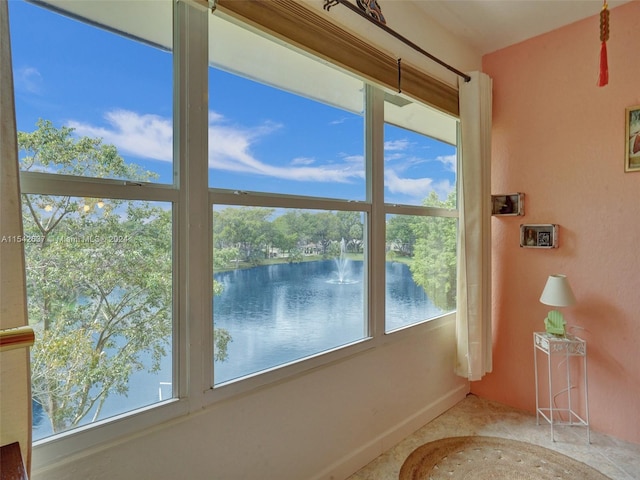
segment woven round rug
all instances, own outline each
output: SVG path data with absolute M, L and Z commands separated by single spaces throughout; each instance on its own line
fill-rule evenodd
M 588 465 L 546 448 L 523 442 L 494 437 L 478 436 L 466 436 L 464 437 L 449 437 L 428 443 L 414 450 L 407 458 L 401 468 L 399 480 L 438 480 L 442 479 L 471 480 L 499 479 L 510 480 L 546 480 L 569 479 L 592 480 L 611 480 Z

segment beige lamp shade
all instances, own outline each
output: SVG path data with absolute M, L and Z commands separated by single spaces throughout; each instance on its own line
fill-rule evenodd
M 547 305 L 561 307 L 569 306 L 576 303 L 576 299 L 567 279 L 566 275 L 560 274 L 549 275 L 546 284 L 540 298 L 540 302 Z

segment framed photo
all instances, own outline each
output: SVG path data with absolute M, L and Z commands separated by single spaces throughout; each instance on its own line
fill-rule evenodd
M 524 193 L 512 193 L 506 194 L 492 195 L 492 215 L 501 216 L 520 216 L 524 215 Z
M 640 105 L 632 107 L 628 107 L 626 110 L 626 139 L 625 172 L 640 171 Z
M 520 246 L 524 248 L 558 248 L 558 224 L 522 224 L 520 234 Z

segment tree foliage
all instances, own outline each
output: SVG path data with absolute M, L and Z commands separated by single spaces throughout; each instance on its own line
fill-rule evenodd
M 437 216 L 439 217 L 413 217 L 412 229 L 416 239 L 415 244 L 413 261 L 410 267 L 415 283 L 423 287 L 427 295 L 437 307 L 444 311 L 453 311 L 456 307 L 457 275 L 457 222 L 455 218 Z M 451 209 L 455 208 L 455 192 L 451 192 L 446 201 L 440 201 L 434 192 L 425 201 L 425 206 L 436 207 Z
M 359 212 L 334 212 L 323 211 L 314 213 L 306 211 L 290 210 L 273 218 L 275 209 L 255 207 L 229 207 L 213 213 L 214 235 L 214 264 L 217 269 L 229 268 L 233 263 L 236 267 L 242 264 L 257 265 L 269 257 L 272 249 L 277 249 L 281 257 L 285 257 L 290 262 L 301 262 L 305 252 L 315 248 L 314 253 L 326 258 L 340 255 L 340 243 L 343 238 L 352 246 L 353 251 L 362 251 L 363 227 Z M 236 258 L 232 262 L 229 256 L 230 251 L 236 252 Z
M 23 198 L 23 216 L 27 278 L 29 318 L 37 333 L 37 341 L 32 350 L 32 395 L 46 413 L 54 432 L 63 431 L 99 417 L 106 399 L 113 394 L 127 395 L 131 375 L 137 370 L 158 371 L 161 359 L 169 353 L 172 330 L 172 220 L 169 206 L 142 201 L 73 197 L 65 195 L 25 194 Z M 104 144 L 98 139 L 74 137 L 72 129 L 64 127 L 57 129 L 48 121 L 39 121 L 35 132 L 18 132 L 21 169 L 77 176 L 148 181 L 155 175 L 124 161 L 113 146 Z M 225 359 L 229 332 L 217 331 L 215 341 L 217 358 Z
M 35 131 L 29 133 L 23 132 L 18 132 L 18 141 L 21 152 L 20 161 L 20 168 L 24 171 L 49 172 L 53 171 L 60 174 L 84 177 L 109 178 L 146 181 L 157 177 L 154 173 L 145 171 L 135 164 L 127 164 L 113 145 L 103 144 L 101 139 L 96 139 L 87 137 L 77 138 L 73 137 L 73 129 L 68 127 L 56 128 L 50 120 L 39 120 Z
M 214 211 L 213 223 L 214 227 L 214 243 L 219 248 L 233 247 L 237 249 L 238 255 L 236 262 L 243 261 L 256 265 L 267 256 L 266 248 L 272 236 L 271 224 L 268 219 L 273 214 L 273 209 L 265 208 L 226 208 L 220 211 Z
M 387 223 L 386 238 L 388 245 L 392 252 L 397 252 L 397 254 L 408 257 L 412 256 L 416 240 L 415 217 L 404 215 L 395 215 L 389 219 Z

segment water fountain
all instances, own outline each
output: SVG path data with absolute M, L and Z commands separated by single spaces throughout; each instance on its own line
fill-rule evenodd
M 358 282 L 355 280 L 350 280 L 349 275 L 351 271 L 350 265 L 350 261 L 346 255 L 346 243 L 343 237 L 340 243 L 340 255 L 335 260 L 336 265 L 337 269 L 337 279 L 329 280 L 329 283 L 342 284 L 351 284 Z

